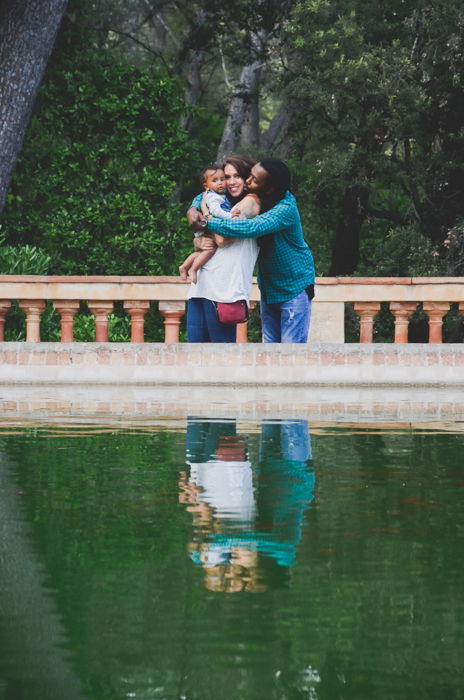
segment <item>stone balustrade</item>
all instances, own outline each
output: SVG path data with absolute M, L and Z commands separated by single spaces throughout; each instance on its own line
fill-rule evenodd
M 25 314 L 26 342 L 40 342 L 40 319 L 47 302 L 51 302 L 60 317 L 61 342 L 72 343 L 74 320 L 84 300 L 95 319 L 95 342 L 108 342 L 108 316 L 113 311 L 115 302 L 121 302 L 130 319 L 131 329 L 131 342 L 140 343 L 144 341 L 144 319 L 151 305 L 157 303 L 159 312 L 164 319 L 165 343 L 178 343 L 181 320 L 185 312 L 187 287 L 178 277 L 64 276 L 0 276 L 0 342 L 4 339 L 5 318 L 14 300 L 19 302 L 19 306 Z M 429 320 L 429 343 L 441 343 L 443 319 L 455 302 L 460 313 L 464 316 L 464 278 L 443 277 L 439 278 L 343 278 L 317 278 L 309 342 L 344 343 L 345 303 L 351 303 L 360 321 L 360 343 L 370 343 L 373 339 L 375 318 L 383 302 L 387 302 L 395 324 L 394 343 L 407 343 L 410 318 L 420 304 Z M 246 323 L 238 327 L 237 342 L 247 342 Z M 254 282 L 251 300 L 254 305 L 259 300 L 259 290 Z

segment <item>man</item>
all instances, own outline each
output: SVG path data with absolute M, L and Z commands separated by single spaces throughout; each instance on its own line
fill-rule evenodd
M 258 282 L 261 294 L 260 307 L 264 342 L 307 343 L 311 312 L 311 300 L 314 294 L 314 282 L 315 274 L 312 254 L 304 239 L 298 210 L 294 196 L 290 193 L 291 179 L 288 167 L 279 159 L 265 158 L 252 167 L 247 183 L 249 192 L 257 194 L 263 203 L 261 214 L 252 219 L 222 219 L 216 218 L 204 219 L 195 207 L 191 207 L 187 213 L 189 224 L 194 231 L 203 230 L 234 238 L 258 238 L 260 246 L 258 261 Z M 211 242 L 202 237 L 197 242 L 200 248 L 211 246 Z

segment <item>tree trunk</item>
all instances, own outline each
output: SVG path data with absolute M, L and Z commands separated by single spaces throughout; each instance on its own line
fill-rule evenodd
M 198 104 L 201 92 L 201 69 L 205 54 L 205 50 L 199 49 L 190 52 L 186 77 L 186 85 L 184 93 L 187 111 L 182 119 L 182 126 L 186 131 L 190 131 L 193 125 L 193 114 L 190 107 Z
M 233 95 L 230 103 L 227 120 L 224 128 L 220 144 L 218 148 L 216 160 L 221 162 L 231 153 L 235 150 L 248 110 L 251 100 L 251 96 L 255 89 L 258 79 L 257 75 L 260 67 L 260 61 L 256 60 L 250 64 L 242 68 L 238 88 Z
M 68 0 L 2 0 L 0 7 L 0 213 L 3 208 L 13 171 L 20 151 L 35 99 L 42 77 L 53 47 L 57 32 Z
M 329 272 L 330 276 L 349 275 L 353 273 L 359 260 L 359 248 L 361 227 L 365 220 L 367 213 L 367 207 L 369 195 L 367 188 L 356 186 L 349 186 L 346 190 L 341 205 L 340 218 L 335 237 L 332 253 L 331 267 Z
M 256 89 L 250 96 L 250 100 L 244 121 L 242 127 L 240 141 L 244 150 L 254 152 L 259 148 L 260 142 L 259 115 L 259 94 Z
M 289 121 L 289 117 L 291 110 L 289 102 L 286 100 L 281 106 L 272 119 L 268 128 L 261 138 L 261 144 L 263 152 L 268 153 L 274 153 L 279 151 L 279 145 L 282 141 L 282 137 L 286 132 Z
M 179 51 L 175 72 L 183 74 L 185 78 L 184 96 L 186 105 L 186 112 L 181 121 L 182 127 L 187 131 L 192 130 L 194 119 L 191 107 L 195 107 L 199 102 L 202 88 L 201 77 L 201 72 L 206 53 L 206 47 L 202 39 L 208 20 L 207 14 L 204 8 L 200 7 L 194 16 L 188 37 L 184 45 Z
M 228 115 L 217 154 L 217 161 L 222 162 L 224 158 L 235 150 L 254 96 L 258 99 L 259 79 L 260 70 L 263 66 L 264 50 L 267 38 L 267 31 L 250 32 L 250 42 L 255 58 L 242 68 L 238 86 L 231 99 Z

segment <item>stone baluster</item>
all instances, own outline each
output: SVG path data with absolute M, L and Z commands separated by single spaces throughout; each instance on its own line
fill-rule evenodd
M 181 319 L 185 312 L 185 302 L 181 301 L 159 301 L 159 310 L 164 319 L 165 337 L 165 343 L 179 343 L 179 331 Z
M 429 343 L 442 343 L 442 334 L 443 318 L 450 309 L 450 302 L 423 302 L 423 309 L 429 320 Z
M 20 300 L 19 306 L 26 315 L 26 342 L 40 342 L 40 319 L 41 315 L 45 309 L 45 300 Z
M 110 301 L 93 301 L 88 303 L 88 307 L 90 311 L 95 317 L 95 327 L 96 331 L 95 338 L 95 342 L 108 342 L 108 316 L 113 310 L 114 302 Z
M 248 324 L 246 321 L 245 323 L 237 324 L 236 343 L 247 343 L 248 339 L 247 332 Z M 251 301 L 249 306 L 250 312 L 256 307 L 256 302 Z
M 11 302 L 7 300 L 0 300 L 0 342 L 4 342 L 4 337 L 5 317 L 11 306 Z
M 394 343 L 408 343 L 408 332 L 410 316 L 413 314 L 417 307 L 417 302 L 390 302 L 389 307 L 392 314 L 395 318 L 395 330 Z
M 53 306 L 60 316 L 61 338 L 61 342 L 73 342 L 74 340 L 73 330 L 74 322 L 74 317 L 79 310 L 80 302 L 76 300 L 59 300 L 53 302 Z
M 354 310 L 360 319 L 360 343 L 371 343 L 373 339 L 374 318 L 380 309 L 380 303 L 376 302 L 356 302 L 354 305 Z
M 125 311 L 129 314 L 131 321 L 131 343 L 144 343 L 144 319 L 150 307 L 150 301 L 125 301 L 123 306 Z

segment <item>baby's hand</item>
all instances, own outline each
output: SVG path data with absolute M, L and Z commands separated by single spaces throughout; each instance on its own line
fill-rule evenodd
M 232 213 L 231 218 L 240 218 L 241 214 L 241 210 L 239 208 L 235 208 L 233 212 Z

